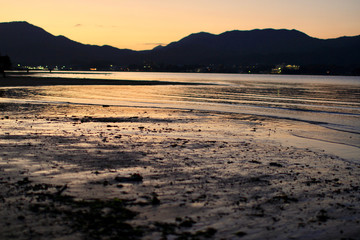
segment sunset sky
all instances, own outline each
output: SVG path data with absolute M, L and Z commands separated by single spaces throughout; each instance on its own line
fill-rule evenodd
M 342 36 L 349 36 L 360 35 L 360 0 L 224 0 L 72 0 L 0 0 L 0 22 L 25 21 L 42 28 L 54 35 L 63 35 L 73 40 L 86 44 L 109 45 L 120 48 L 127 48 L 137 50 L 150 49 L 160 44 L 164 45 L 182 38 L 192 33 L 203 31 L 217 34 L 231 30 L 245 30 L 269 28 L 276 28 L 297 29 L 313 37 L 322 38 L 334 38 Z

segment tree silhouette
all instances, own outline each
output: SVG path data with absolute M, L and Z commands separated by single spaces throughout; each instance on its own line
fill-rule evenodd
M 11 67 L 11 62 L 10 57 L 6 55 L 7 56 L 0 56 L 0 73 L 5 79 L 6 75 L 5 70 L 9 70 Z

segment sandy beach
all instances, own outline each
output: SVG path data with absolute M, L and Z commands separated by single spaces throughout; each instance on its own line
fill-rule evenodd
M 360 239 L 360 191 L 359 187 L 360 167 L 358 163 L 344 159 L 330 151 L 319 150 L 302 144 L 303 139 L 294 137 L 290 132 L 298 128 L 314 131 L 319 130 L 309 123 L 243 114 L 202 111 L 97 105 L 1 102 L 0 122 L 0 239 Z M 10 84 L 1 82 L 1 86 L 30 86 L 20 78 Z M 40 85 L 54 85 L 53 80 L 42 79 Z M 65 85 L 70 80 L 62 80 Z M 93 83 L 101 85 L 101 80 Z M 8 99 L 12 96 L 0 96 Z

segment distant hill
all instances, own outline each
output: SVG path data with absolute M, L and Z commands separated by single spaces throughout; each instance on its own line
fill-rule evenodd
M 345 37 L 334 39 L 325 40 L 313 38 L 303 33 L 296 30 L 283 30 L 266 29 L 262 30 L 242 31 L 231 31 L 216 35 L 202 32 L 188 36 L 177 42 L 172 43 L 167 46 L 157 50 L 157 61 L 161 61 L 173 63 L 181 63 L 194 64 L 198 63 L 207 64 L 268 64 L 291 63 L 296 64 L 337 64 L 344 65 L 360 63 L 360 36 L 352 37 Z
M 9 55 L 13 62 L 20 63 L 26 65 L 101 65 L 110 64 L 116 62 L 125 63 L 125 59 L 131 61 L 135 51 L 127 50 L 122 50 L 109 46 L 99 46 L 82 44 L 71 40 L 63 36 L 54 36 L 42 29 L 26 22 L 12 22 L 8 23 L 0 23 L 0 53 Z
M 258 64 L 273 65 L 284 63 L 303 65 L 319 65 L 360 66 L 360 36 L 335 38 L 326 40 L 314 38 L 296 30 L 279 30 L 269 29 L 245 31 L 231 31 L 216 35 L 203 32 L 192 34 L 178 41 L 162 47 L 157 47 L 152 50 L 144 51 L 136 51 L 125 49 L 119 49 L 109 46 L 99 46 L 82 44 L 71 40 L 63 36 L 54 36 L 42 29 L 26 22 L 12 22 L 8 23 L 0 23 L 0 53 L 9 55 L 14 63 L 18 63 L 30 65 L 61 65 L 84 66 L 104 66 L 112 64 L 118 65 L 142 64 L 146 62 L 161 64 L 188 65 L 195 64 L 199 65 L 218 64 L 233 65 L 231 64 L 245 65 Z

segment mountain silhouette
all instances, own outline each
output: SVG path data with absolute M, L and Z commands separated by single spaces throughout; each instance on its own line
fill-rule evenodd
M 83 66 L 104 66 L 112 64 L 119 65 L 141 64 L 148 62 L 159 64 L 172 64 L 176 65 L 197 64 L 203 65 L 214 64 L 223 64 L 228 65 L 235 64 L 242 65 L 261 64 L 274 65 L 282 63 L 304 65 L 317 64 L 321 65 L 360 66 L 360 36 L 348 37 L 342 37 L 334 39 L 319 39 L 311 37 L 299 31 L 282 29 L 278 30 L 270 29 L 243 31 L 230 31 L 217 35 L 204 32 L 192 34 L 176 42 L 172 42 L 166 46 L 159 46 L 147 51 L 135 51 L 127 49 L 119 49 L 109 46 L 88 45 L 73 41 L 63 36 L 55 36 L 38 27 L 25 22 L 11 22 L 9 23 L 0 23 L 0 52 L 10 56 L 13 63 L 19 63 L 23 65 L 60 65 Z
M 283 30 L 266 29 L 262 30 L 240 31 L 231 31 L 216 35 L 202 32 L 188 36 L 177 42 L 172 43 L 167 46 L 157 50 L 157 61 L 162 61 L 172 63 L 195 64 L 199 63 L 204 64 L 277 64 L 282 63 L 305 64 L 337 64 L 341 65 L 356 64 L 360 64 L 360 36 L 352 37 L 345 37 L 334 39 L 325 40 L 313 38 L 303 33 L 296 30 Z
M 99 46 L 82 44 L 71 40 L 63 36 L 54 36 L 42 29 L 26 22 L 12 22 L 8 23 L 0 23 L 0 52 L 1 52 L 10 56 L 13 62 L 20 63 L 24 65 L 100 65 L 110 64 L 126 58 L 131 61 L 135 51 L 127 50 L 122 50 L 109 46 Z

